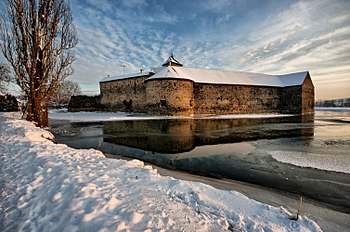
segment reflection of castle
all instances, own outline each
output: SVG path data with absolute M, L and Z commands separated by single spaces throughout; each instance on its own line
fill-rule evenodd
M 283 75 L 270 75 L 255 73 L 190 68 L 186 68 L 171 55 L 161 68 L 157 68 L 152 71 L 113 77 L 107 77 L 100 82 L 101 102 L 109 111 L 123 111 L 146 112 L 150 114 L 163 115 L 224 114 L 277 113 L 303 114 L 314 111 L 314 87 L 308 71 Z
M 118 144 L 150 151 L 154 151 L 162 153 L 175 153 L 192 150 L 195 146 L 194 139 L 194 124 L 192 120 L 161 120 L 141 121 L 135 120 L 137 121 L 127 121 L 105 122 L 103 127 L 104 141 L 107 142 Z
M 284 127 L 273 128 L 271 125 L 277 126 L 286 123 L 291 124 L 296 123 L 302 125 L 305 123 L 313 121 L 313 115 L 300 116 L 281 118 L 249 119 L 233 119 L 229 120 L 215 119 L 192 119 L 162 120 L 130 121 L 104 122 L 103 128 L 104 140 L 106 142 L 137 148 L 144 150 L 162 153 L 179 153 L 189 151 L 198 146 L 240 142 L 247 141 L 252 141 L 260 139 L 270 139 L 288 137 L 299 137 L 303 140 L 312 137 L 314 133 L 313 126 L 306 126 L 286 128 Z

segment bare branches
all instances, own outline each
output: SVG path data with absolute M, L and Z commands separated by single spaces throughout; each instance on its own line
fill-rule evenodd
M 50 98 L 50 104 L 51 106 L 60 107 L 66 105 L 68 105 L 69 102 L 71 97 L 75 95 L 81 94 L 81 90 L 80 86 L 76 83 L 71 81 L 64 81 L 60 83 L 59 83 L 57 87 L 52 94 Z
M 77 35 L 72 21 L 72 17 L 69 4 L 66 0 L 7 0 L 7 15 L 3 17 L 1 26 L 3 43 L 2 52 L 11 65 L 16 75 L 17 82 L 22 89 L 27 95 L 29 104 L 34 106 L 27 110 L 40 113 L 39 109 L 43 102 L 47 102 L 54 88 L 68 76 L 73 73 L 71 66 L 75 58 L 75 54 L 72 50 L 77 44 Z
M 11 73 L 9 67 L 3 64 L 0 64 L 0 93 L 4 93 L 6 89 L 5 86 L 6 83 L 9 83 L 13 81 L 13 76 L 12 78 Z

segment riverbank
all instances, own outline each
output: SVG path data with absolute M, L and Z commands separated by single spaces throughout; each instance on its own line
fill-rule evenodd
M 282 207 L 273 207 L 248 198 L 238 192 L 219 190 L 208 185 L 161 176 L 156 170 L 140 161 L 134 160 L 130 161 L 106 159 L 101 152 L 91 149 L 73 149 L 63 145 L 55 144 L 48 140 L 52 135 L 46 131 L 35 127 L 31 123 L 16 119 L 14 114 L 2 114 L 0 115 L 1 145 L 1 192 L 0 199 L 1 203 L 0 226 L 1 231 L 25 230 L 52 231 L 70 231 L 74 230 L 95 231 L 101 230 L 134 231 L 256 231 L 264 230 L 281 231 L 295 230 L 300 231 L 321 231 L 318 225 L 303 215 L 296 221 L 290 219 L 293 215 Z
M 179 179 L 189 181 L 199 182 L 210 185 L 216 188 L 231 191 L 237 191 L 254 200 L 277 207 L 283 206 L 285 208 L 290 212 L 297 212 L 299 205 L 299 196 L 289 193 L 278 191 L 273 189 L 237 181 L 225 179 L 215 179 L 177 171 L 156 167 L 160 174 L 166 176 L 170 176 Z M 319 225 L 323 231 L 336 232 L 336 231 L 341 232 L 349 230 L 350 226 L 350 215 L 327 208 L 327 206 L 322 205 L 310 199 L 304 197 L 302 205 L 302 213 Z
M 278 190 L 238 181 L 226 179 L 219 179 L 202 176 L 180 171 L 166 169 L 152 164 L 148 164 L 153 166 L 161 176 L 169 176 L 178 179 L 194 182 L 200 182 L 215 187 L 215 188 L 230 191 L 236 191 L 241 193 L 250 198 L 263 203 L 277 207 L 282 206 L 290 212 L 297 212 L 299 205 L 300 196 L 295 194 L 279 191 Z M 345 213 L 330 209 L 326 206 L 305 197 L 304 196 L 302 204 L 302 214 L 306 216 L 317 223 L 323 231 L 338 232 L 348 231 L 350 227 L 350 215 Z M 107 158 L 131 160 L 133 159 L 117 155 L 105 154 Z

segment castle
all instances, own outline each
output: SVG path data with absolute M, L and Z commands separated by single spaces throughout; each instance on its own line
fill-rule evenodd
M 214 114 L 218 115 L 229 114 L 259 114 L 264 113 L 302 114 L 314 112 L 314 87 L 308 71 L 281 75 L 270 75 L 257 73 L 191 68 L 185 67 L 171 55 L 161 67 L 156 68 L 149 72 L 142 72 L 120 76 L 108 76 L 100 81 L 101 103 L 110 111 L 144 112 L 153 115 L 183 115 Z

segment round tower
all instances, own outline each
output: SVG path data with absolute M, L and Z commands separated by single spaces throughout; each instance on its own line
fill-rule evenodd
M 183 65 L 178 61 L 177 61 L 172 54 L 162 66 L 164 67 L 157 73 L 153 76 L 149 78 L 144 82 L 146 82 L 147 112 L 154 115 L 193 115 L 194 112 L 193 81 L 185 78 L 180 75 L 175 69 L 180 69 Z

